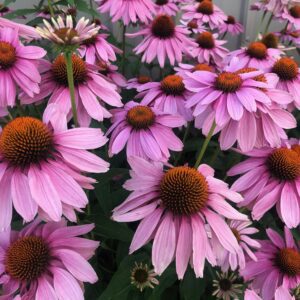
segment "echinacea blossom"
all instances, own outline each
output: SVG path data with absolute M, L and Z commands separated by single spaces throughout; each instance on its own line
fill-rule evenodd
M 169 150 L 176 151 L 181 151 L 183 147 L 181 140 L 173 133 L 172 128 L 182 127 L 187 122 L 180 116 L 161 112 L 155 108 L 130 101 L 123 107 L 125 108 L 111 110 L 112 116 L 112 125 L 108 130 L 106 135 L 111 135 L 109 143 L 109 155 L 112 156 L 122 151 L 126 147 L 127 157 L 137 156 L 154 161 L 162 161 L 166 162 L 170 156 Z
M 213 3 L 212 1 L 207 0 L 205 1 L 201 1 L 200 3 L 190 4 L 183 7 L 183 11 L 185 11 L 185 12 L 182 17 L 184 20 L 188 20 L 189 21 L 194 19 L 202 23 L 202 24 L 206 24 L 212 29 L 218 28 L 221 25 L 226 21 L 226 16 L 222 10 L 214 4 Z
M 260 248 L 260 243 L 254 239 L 249 236 L 258 232 L 257 228 L 249 227 L 252 223 L 249 221 L 241 221 L 231 220 L 228 224 L 236 239 L 240 247 L 239 251 L 236 253 L 231 253 L 221 247 L 217 240 L 213 235 L 212 240 L 212 245 L 217 259 L 217 263 L 221 268 L 223 272 L 227 272 L 229 269 L 236 270 L 237 268 L 242 269 L 245 267 L 246 257 L 255 261 L 257 260 L 256 257 L 251 248 L 256 249 Z
M 0 249 L 1 253 L 0 262 L 0 269 L 1 299 L 11 300 L 16 299 L 49 299 L 53 300 L 58 299 L 84 299 L 84 292 L 83 283 L 94 283 L 98 281 L 97 275 L 88 261 L 94 254 L 99 245 L 99 242 L 80 237 L 88 233 L 94 228 L 94 224 L 89 224 L 78 226 L 67 226 L 67 222 L 64 219 L 59 222 L 50 222 L 46 224 L 42 224 L 39 220 L 35 220 L 34 222 L 26 226 L 21 230 L 17 232 L 10 229 L 0 232 Z
M 143 40 L 138 46 L 134 48 L 134 51 L 137 55 L 143 53 L 142 62 L 150 63 L 157 57 L 160 67 L 163 68 L 165 64 L 166 58 L 168 58 L 172 66 L 177 62 L 181 62 L 183 53 L 189 53 L 189 48 L 197 45 L 188 37 L 189 33 L 189 30 L 180 26 L 176 26 L 172 18 L 167 15 L 159 15 L 146 27 L 135 33 L 126 35 L 129 37 L 145 36 Z
M 147 264 L 139 263 L 135 262 L 135 266 L 134 267 L 131 271 L 131 275 L 130 277 L 132 286 L 133 285 L 142 292 L 144 289 L 148 287 L 153 289 L 155 286 L 159 284 L 159 282 L 156 278 L 157 274 L 152 270 L 149 268 Z
M 116 53 L 121 55 L 122 51 L 107 41 L 108 34 L 100 33 L 96 33 L 96 34 L 87 39 L 82 42 L 80 47 L 78 51 L 81 57 L 85 58 L 86 63 L 95 64 L 96 61 L 99 60 L 106 62 L 112 61 L 116 61 Z
M 215 290 L 212 294 L 214 296 L 218 299 L 227 300 L 233 299 L 238 299 L 238 294 L 242 294 L 242 290 L 243 284 L 239 283 L 237 274 L 233 273 L 231 273 L 231 274 L 227 272 L 223 273 L 216 272 L 217 277 L 218 278 L 213 280 L 213 286 Z
M 211 33 L 207 31 L 199 34 L 196 38 L 197 46 L 191 50 L 191 56 L 196 57 L 199 63 L 203 63 L 215 65 L 221 67 L 223 63 L 223 60 L 226 56 L 229 50 L 221 46 L 227 42 L 224 40 L 217 40 L 218 35 Z
M 191 121 L 193 118 L 192 114 L 191 109 L 185 107 L 186 102 L 188 98 L 193 94 L 186 89 L 183 82 L 183 78 L 179 75 L 168 75 L 159 82 L 152 82 L 146 83 L 137 88 L 137 92 L 142 92 L 142 96 L 141 105 L 148 105 L 152 106 L 161 111 L 165 113 L 173 115 L 173 114 L 182 116 L 186 121 Z M 140 98 L 138 93 L 137 97 Z
M 37 66 L 41 58 L 46 55 L 46 51 L 42 48 L 35 46 L 24 46 L 19 40 L 17 29 L 7 28 L 0 28 L 0 81 L 1 85 L 0 94 L 0 107 L 5 108 L 8 106 L 11 107 L 15 106 L 17 90 L 19 87 L 28 97 L 32 97 L 40 92 L 39 83 L 42 81 Z
M 247 262 L 246 266 L 240 273 L 246 281 L 252 280 L 252 288 L 259 291 L 263 300 L 273 300 L 277 289 L 283 286 L 283 289 L 278 290 L 276 295 L 285 294 L 290 289 L 296 288 L 300 282 L 300 254 L 298 245 L 294 240 L 293 236 L 289 229 L 285 226 L 284 231 L 284 239 L 275 231 L 269 227 L 266 231 L 269 240 L 261 241 L 262 246 L 256 253 L 257 261 L 252 261 Z M 277 299 L 284 300 L 289 298 L 282 298 L 278 297 Z
M 289 92 L 293 97 L 293 103 L 295 107 L 300 108 L 300 73 L 299 68 L 297 62 L 293 59 L 289 57 L 282 57 L 276 61 L 272 67 L 272 72 L 276 74 L 279 78 L 279 80 L 276 87 L 281 90 Z
M 212 66 L 208 64 L 202 63 L 191 65 L 192 64 L 179 63 L 177 68 L 176 66 L 174 69 L 177 73 L 176 74 L 181 76 L 185 79 L 187 77 L 186 73 L 190 72 L 203 71 L 214 72 L 215 70 L 216 69 Z
M 279 39 L 277 35 L 273 33 L 269 33 L 262 36 L 260 41 L 268 48 L 273 48 L 275 49 L 279 47 Z M 260 34 L 259 37 L 257 38 L 260 38 Z
M 275 61 L 279 58 L 282 53 L 280 49 L 269 48 L 261 41 L 251 43 L 246 47 L 230 52 L 225 60 L 229 61 L 236 56 L 239 60 L 240 68 L 250 67 L 253 68 L 260 69 L 265 71 L 269 71 Z
M 244 197 L 244 201 L 239 204 L 246 207 L 252 208 L 252 216 L 254 220 L 260 220 L 264 214 L 272 208 L 276 203 L 276 208 L 279 216 L 284 223 L 290 228 L 298 227 L 300 220 L 300 209 L 299 204 L 300 196 L 298 187 L 300 182 L 300 146 L 297 141 L 286 141 L 287 145 L 279 148 L 268 148 L 257 149 L 246 153 L 250 158 L 236 165 L 227 172 L 229 176 L 242 175 L 233 184 L 232 189 L 242 193 Z
M 82 17 L 77 23 L 74 28 L 73 19 L 71 15 L 67 15 L 65 22 L 60 15 L 56 20 L 53 18 L 51 19 L 53 26 L 47 20 L 43 20 L 45 27 L 42 28 L 37 26 L 36 30 L 42 37 L 51 41 L 56 44 L 64 46 L 67 45 L 77 45 L 94 36 L 98 33 L 100 27 L 94 23 L 88 24 L 89 20 Z
M 188 21 L 180 20 L 180 22 L 181 24 L 188 29 L 191 33 L 196 33 L 194 34 L 205 32 L 203 31 L 207 31 L 206 27 L 200 22 L 195 19 L 193 20 Z
M 130 79 L 127 82 L 127 89 L 136 89 L 141 86 L 152 81 L 151 77 L 146 75 L 139 75 L 138 77 Z
M 186 166 L 171 167 L 164 172 L 162 163 L 153 163 L 137 157 L 129 157 L 128 161 L 132 169 L 130 172 L 131 178 L 125 182 L 124 188 L 132 192 L 124 202 L 113 210 L 112 219 L 119 222 L 126 222 L 141 221 L 137 228 L 130 246 L 130 253 L 134 252 L 153 239 L 152 256 L 152 263 L 154 267 L 154 271 L 160 275 L 174 259 L 176 264 L 176 271 L 179 279 L 183 278 L 189 262 L 197 277 L 203 277 L 203 271 L 206 258 L 211 265 L 217 265 L 204 224 L 209 225 L 223 247 L 234 254 L 239 250 L 239 246 L 234 235 L 223 218 L 242 220 L 247 220 L 247 216 L 238 212 L 224 198 L 237 202 L 241 201 L 242 197 L 237 193 L 230 190 L 226 183 L 214 177 L 214 171 L 210 166 L 203 164 L 197 169 Z
M 244 30 L 244 28 L 242 24 L 236 21 L 235 17 L 229 15 L 225 21 L 224 23 L 219 26 L 219 33 L 227 33 L 227 32 L 233 35 L 237 35 L 243 32 Z
M 170 16 L 176 15 L 179 9 L 178 5 L 176 4 L 176 0 L 156 0 L 155 3 L 154 7 L 156 12 L 156 15 L 166 14 Z
M 108 171 L 109 164 L 94 154 L 88 151 L 102 146 L 108 141 L 100 129 L 92 128 L 81 128 L 67 129 L 67 122 L 65 116 L 56 105 L 51 105 L 45 110 L 43 121 L 32 117 L 17 117 L 5 125 L 0 136 L 0 188 L 2 195 L 0 202 L 0 230 L 7 228 L 10 224 L 12 216 L 12 206 L 26 223 L 33 220 L 37 213 L 43 218 L 47 220 L 59 221 L 63 215 L 72 221 L 76 222 L 76 216 L 74 210 L 81 211 L 88 203 L 87 197 L 82 187 L 92 189 L 95 180 L 85 176 L 80 172 L 87 172 L 102 173 Z
M 155 12 L 154 4 L 152 0 L 94 0 L 99 6 L 98 8 L 99 12 L 104 13 L 109 12 L 110 17 L 112 18 L 112 22 L 117 22 L 115 21 L 121 20 L 127 26 L 130 22 L 133 23 L 141 22 L 146 24 L 152 19 Z
M 292 5 L 289 7 L 284 7 L 283 11 L 282 12 L 279 16 L 280 19 L 286 21 L 287 21 L 291 24 L 297 29 L 300 29 L 300 4 L 294 4 L 296 5 Z
M 73 73 L 75 88 L 75 97 L 78 119 L 80 126 L 88 126 L 93 118 L 98 121 L 103 121 L 103 119 L 111 117 L 111 115 L 105 107 L 104 108 L 103 102 L 115 107 L 119 107 L 123 106 L 120 96 L 116 90 L 117 88 L 114 84 L 108 81 L 102 74 L 98 73 L 98 68 L 85 62 L 82 58 L 73 53 L 72 57 Z M 25 104 L 40 101 L 49 96 L 49 104 L 54 103 L 60 106 L 61 110 L 70 116 L 72 112 L 70 96 L 70 92 L 68 84 L 66 60 L 64 55 L 60 55 L 55 58 L 53 62 L 43 61 L 42 66 L 42 79 L 40 87 L 40 93 L 32 98 L 21 95 L 21 99 Z

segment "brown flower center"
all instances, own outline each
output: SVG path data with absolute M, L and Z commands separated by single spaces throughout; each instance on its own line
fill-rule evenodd
M 228 16 L 226 21 L 225 22 L 225 23 L 235 25 L 233 24 L 237 24 L 236 23 L 235 17 L 231 16 Z
M 134 279 L 137 283 L 142 284 L 146 283 L 148 280 L 149 275 L 147 271 L 148 270 L 146 270 L 142 268 L 139 268 L 135 270 L 133 275 L 131 275 L 135 278 Z
M 94 35 L 90 37 L 91 38 L 85 39 L 82 43 L 82 44 L 87 46 L 92 45 L 94 45 L 97 40 L 97 34 Z
M 137 81 L 139 84 L 143 84 L 147 83 L 151 81 L 151 78 L 149 76 L 143 75 L 141 75 L 137 77 Z
M 197 21 L 195 20 L 190 20 L 192 21 L 188 22 L 187 27 L 190 29 L 197 29 L 198 27 Z
M 204 71 L 213 72 L 213 68 L 210 66 L 206 64 L 197 64 L 197 66 L 196 64 L 192 70 L 193 72 L 198 71 Z
M 66 65 L 66 61 L 64 55 L 60 55 L 53 61 L 52 66 L 52 71 L 54 78 L 59 84 L 63 85 L 68 86 L 67 69 Z M 82 83 L 86 81 L 87 75 L 87 70 L 85 62 L 78 56 L 74 54 L 73 53 L 72 58 L 73 74 L 74 80 L 74 84 L 77 85 Z
M 171 168 L 166 172 L 160 184 L 160 196 L 164 207 L 169 210 L 174 214 L 179 215 L 190 215 L 196 213 L 206 206 L 208 198 L 208 185 L 204 176 L 197 171 L 196 169 L 185 166 Z
M 155 18 L 152 23 L 152 26 L 151 31 L 152 29 L 152 34 L 157 37 L 162 39 L 166 39 L 171 37 L 174 35 L 175 31 L 175 24 L 171 17 L 170 17 L 166 15 L 160 15 Z
M 278 179 L 287 181 L 294 180 L 300 175 L 300 158 L 297 152 L 291 149 L 285 148 L 280 148 L 275 150 L 271 153 L 267 159 L 266 163 L 270 173 L 274 177 Z
M 289 11 L 292 17 L 297 18 L 297 19 L 300 18 L 300 5 L 296 5 L 292 7 L 291 7 Z
M 232 287 L 232 283 L 229 279 L 225 278 L 221 278 L 223 279 L 220 279 L 219 283 L 220 289 L 224 292 L 230 291 Z
M 9 43 L 4 41 L 1 41 L 0 44 L 0 65 L 1 69 L 7 69 L 14 65 L 17 59 L 16 54 L 15 48 Z
M 300 275 L 300 253 L 294 249 L 290 248 L 284 248 L 279 250 L 275 257 L 275 265 L 279 268 L 281 272 L 289 276 L 295 276 Z
M 35 236 L 28 236 L 20 239 L 14 242 L 8 249 L 5 263 L 6 271 L 11 277 L 17 280 L 24 281 L 31 281 L 35 280 L 45 272 L 49 263 L 50 259 L 50 252 L 48 246 L 42 238 Z
M 242 85 L 242 81 L 241 77 L 237 74 L 229 72 L 224 72 L 220 74 L 217 76 L 215 84 L 216 89 L 220 90 L 226 93 L 233 93 L 237 91 L 241 86 Z
M 198 13 L 201 13 L 205 15 L 212 15 L 214 11 L 213 3 L 210 1 L 204 0 L 206 1 L 203 1 L 198 5 L 197 10 Z
M 135 129 L 137 130 L 142 129 L 146 129 L 153 125 L 155 121 L 155 116 L 154 112 L 150 108 L 146 106 L 139 105 L 130 109 L 127 114 L 126 119 L 128 123 L 129 124 Z
M 283 57 L 278 60 L 277 61 L 274 65 L 272 69 L 272 72 L 276 73 L 281 80 L 287 81 L 295 79 L 298 75 L 298 66 L 296 62 L 291 58 L 287 57 Z
M 261 42 L 253 42 L 248 46 L 247 53 L 250 57 L 258 59 L 262 59 L 266 58 L 267 54 L 267 49 L 266 45 Z
M 213 33 L 207 32 L 203 32 L 197 36 L 196 41 L 201 48 L 208 49 L 213 49 L 215 47 L 215 43 L 214 38 L 212 34 Z
M 242 74 L 251 72 L 258 71 L 258 69 L 249 67 L 245 67 L 247 68 L 243 68 L 237 71 L 236 70 L 236 74 Z M 265 83 L 267 83 L 267 80 L 264 74 L 260 74 L 262 75 L 255 76 L 253 79 L 253 80 Z
M 168 0 L 156 0 L 156 4 L 159 5 L 163 6 L 162 5 L 168 4 Z
M 25 167 L 32 163 L 37 163 L 47 158 L 51 153 L 53 143 L 52 138 L 52 134 L 44 123 L 37 119 L 30 117 L 19 117 L 8 123 L 4 128 L 0 136 L 0 151 L 6 160 L 14 166 Z
M 263 37 L 261 41 L 267 48 L 278 48 L 279 39 L 278 38 L 275 34 L 271 33 L 269 33 Z
M 78 33 L 74 28 L 70 28 L 66 27 L 64 28 L 60 28 L 55 30 L 54 33 L 55 34 L 65 43 L 70 43 L 74 37 L 78 37 Z
M 241 241 L 241 237 L 239 231 L 235 228 L 231 228 L 231 230 L 237 241 L 240 242 Z
M 165 93 L 169 95 L 182 95 L 185 90 L 185 88 L 182 77 L 181 77 L 177 75 L 170 75 L 166 77 L 161 81 L 161 88 L 164 92 Z

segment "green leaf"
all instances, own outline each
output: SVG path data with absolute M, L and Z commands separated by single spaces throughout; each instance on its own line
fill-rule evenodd
M 36 9 L 19 9 L 5 15 L 5 18 L 9 19 L 13 19 L 20 16 L 31 14 L 36 12 Z

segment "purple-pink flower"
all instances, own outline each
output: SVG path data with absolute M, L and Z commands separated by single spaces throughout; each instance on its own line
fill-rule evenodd
M 252 215 L 254 220 L 260 220 L 266 212 L 270 210 L 275 204 L 279 216 L 282 220 L 290 229 L 298 226 L 300 222 L 300 209 L 299 204 L 300 196 L 299 192 L 300 176 L 300 148 L 298 141 L 291 140 L 286 142 L 287 145 L 279 148 L 267 148 L 257 149 L 246 153 L 249 158 L 229 169 L 228 176 L 243 175 L 233 183 L 232 189 L 242 193 L 244 197 L 244 201 L 239 204 L 242 206 L 246 206 L 252 209 Z
M 81 128 L 67 129 L 67 121 L 65 115 L 54 105 L 50 105 L 45 111 L 43 121 L 32 117 L 18 117 L 4 126 L 0 138 L 0 188 L 2 195 L 0 202 L 0 230 L 8 228 L 12 218 L 12 208 L 14 207 L 18 214 L 27 222 L 32 221 L 37 214 L 47 220 L 59 221 L 63 215 L 72 221 L 76 222 L 75 210 L 80 211 L 87 205 L 88 199 L 82 188 L 93 189 L 92 183 L 96 183 L 94 179 L 85 176 L 80 172 L 87 172 L 102 173 L 108 170 L 109 164 L 94 154 L 88 151 L 102 146 L 108 141 L 100 129 L 92 128 Z
M 0 283 L 2 288 L 1 299 L 9 300 L 18 299 L 84 299 L 84 291 L 83 282 L 94 283 L 98 280 L 97 275 L 88 261 L 94 254 L 99 245 L 99 241 L 93 241 L 79 236 L 87 234 L 94 228 L 93 224 L 77 226 L 68 226 L 65 220 L 43 224 L 38 219 L 18 232 L 10 229 L 0 232 Z
M 159 15 L 146 27 L 135 33 L 127 34 L 128 37 L 144 36 L 143 41 L 133 50 L 137 54 L 143 53 L 142 62 L 151 63 L 157 57 L 160 67 L 163 68 L 167 57 L 173 66 L 175 62 L 181 62 L 183 53 L 189 53 L 189 48 L 194 47 L 197 45 L 192 39 L 188 37 L 189 33 L 190 33 L 188 29 L 181 26 L 176 26 L 172 18 L 167 15 Z
M 155 6 L 156 15 L 166 14 L 170 16 L 176 15 L 179 9 L 178 5 L 176 4 L 176 0 L 156 0 L 155 3 L 154 8 Z
M 295 242 L 292 234 L 286 226 L 284 229 L 284 239 L 275 231 L 269 228 L 266 232 L 270 240 L 261 241 L 262 246 L 256 253 L 257 261 L 252 261 L 247 262 L 246 266 L 243 270 L 239 271 L 246 281 L 252 280 L 252 288 L 259 291 L 263 300 L 273 300 L 276 291 L 281 285 L 286 289 L 292 289 L 297 287 L 300 282 L 300 254 L 298 245 Z M 289 298 L 278 298 L 281 300 Z M 280 291 L 276 293 L 282 293 Z
M 125 108 L 110 110 L 113 115 L 112 119 L 112 125 L 108 130 L 107 135 L 111 134 L 109 145 L 109 155 L 112 156 L 119 153 L 126 146 L 127 157 L 136 156 L 142 157 L 149 160 L 156 161 L 167 161 L 170 156 L 169 150 L 177 151 L 181 151 L 183 147 L 181 140 L 173 133 L 172 128 L 182 127 L 186 122 L 183 117 L 162 112 L 156 108 L 130 101 L 123 107 Z
M 228 32 L 233 35 L 237 35 L 243 32 L 244 30 L 244 28 L 242 24 L 236 21 L 235 17 L 230 15 L 229 15 L 224 23 L 219 26 L 219 33 L 226 33 Z
M 236 253 L 240 250 L 235 236 L 222 217 L 238 220 L 247 220 L 247 216 L 238 212 L 224 198 L 237 202 L 243 200 L 239 194 L 230 190 L 226 183 L 214 177 L 214 171 L 210 166 L 203 164 L 197 169 L 186 166 L 174 167 L 164 171 L 162 163 L 152 163 L 137 157 L 129 157 L 128 161 L 132 169 L 130 173 L 131 178 L 125 182 L 124 188 L 132 192 L 124 202 L 113 210 L 113 220 L 120 222 L 141 221 L 136 231 L 130 246 L 130 253 L 134 252 L 153 239 L 152 256 L 152 262 L 156 273 L 161 274 L 174 259 L 178 278 L 182 279 L 189 263 L 190 263 L 197 277 L 203 277 L 204 264 L 206 259 L 213 265 L 217 264 L 215 258 L 205 226 L 207 224 L 222 246 L 231 253 Z

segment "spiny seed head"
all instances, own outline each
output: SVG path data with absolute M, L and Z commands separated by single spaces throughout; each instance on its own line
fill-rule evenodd
M 151 78 L 149 76 L 143 75 L 141 75 L 137 77 L 137 81 L 139 84 L 143 84 L 147 83 L 151 81 Z
M 197 29 L 198 27 L 197 21 L 196 20 L 192 20 L 187 23 L 187 27 L 190 29 Z
M 267 55 L 267 49 L 266 45 L 261 42 L 253 42 L 248 46 L 247 50 L 247 53 L 250 57 L 258 59 L 265 59 Z
M 234 25 L 235 23 L 236 25 L 236 21 L 234 16 L 229 15 L 227 18 L 227 21 L 226 19 L 225 23 Z
M 153 20 L 151 29 L 153 35 L 161 39 L 167 39 L 173 36 L 175 32 L 175 24 L 171 17 L 166 15 L 162 15 L 158 16 Z
M 59 55 L 54 61 L 52 64 L 52 71 L 54 79 L 60 84 L 67 86 L 68 86 L 67 70 L 66 61 L 64 55 Z M 73 74 L 74 80 L 74 84 L 77 85 L 85 82 L 87 77 L 87 69 L 84 61 L 78 56 L 74 54 L 73 53 L 72 58 Z
M 271 33 L 266 34 L 262 39 L 261 42 L 268 48 L 278 48 L 279 39 L 278 38 L 275 34 Z
M 272 72 L 276 73 L 281 80 L 286 81 L 292 80 L 298 77 L 298 66 L 296 62 L 291 58 L 287 57 L 283 57 L 278 60 L 277 61 L 274 65 L 272 69 Z
M 223 278 L 219 280 L 219 285 L 221 290 L 225 292 L 228 291 L 230 291 L 232 286 L 232 282 L 228 279 L 227 278 Z
M 165 93 L 169 95 L 182 95 L 185 90 L 185 88 L 182 77 L 178 75 L 170 75 L 166 77 L 161 81 L 161 88 L 164 92 Z
M 300 174 L 300 158 L 297 152 L 291 149 L 285 148 L 280 148 L 275 150 L 271 153 L 267 159 L 266 163 L 270 173 L 274 178 L 285 181 L 291 181 L 297 179 Z
M 166 172 L 160 184 L 160 197 L 162 201 L 163 206 L 174 214 L 177 215 L 190 215 L 198 212 L 205 207 L 208 199 L 208 185 L 204 176 L 195 169 L 185 166 L 171 168 Z
M 138 130 L 143 129 L 147 129 L 154 124 L 155 120 L 155 115 L 151 108 L 146 106 L 138 105 L 129 110 L 126 117 L 127 122 L 135 129 Z
M 8 123 L 4 128 L 0 136 L 0 152 L 11 165 L 23 168 L 33 163 L 37 163 L 48 158 L 51 155 L 53 143 L 52 138 L 52 134 L 44 123 L 37 119 L 30 117 L 19 117 Z
M 290 248 L 281 248 L 277 253 L 274 260 L 275 265 L 279 268 L 282 273 L 289 276 L 299 276 L 300 274 L 300 254 L 297 250 Z
M 197 66 L 196 64 L 192 70 L 193 72 L 198 71 L 204 71 L 213 72 L 213 68 L 210 66 L 206 64 L 197 64 Z
M 214 11 L 213 3 L 210 1 L 205 0 L 203 1 L 198 5 L 197 10 L 198 13 L 201 13 L 205 15 L 211 15 L 215 12 Z
M 233 93 L 237 91 L 241 86 L 242 85 L 242 81 L 241 77 L 237 74 L 229 72 L 222 72 L 224 73 L 220 73 L 216 79 L 215 85 L 216 89 L 220 90 L 226 93 Z
M 291 7 L 289 11 L 291 15 L 292 16 L 297 19 L 300 18 L 300 5 L 296 5 L 292 7 Z
M 215 41 L 213 36 L 211 32 L 203 32 L 197 36 L 196 41 L 201 48 L 208 49 L 213 49 L 215 46 Z
M 0 67 L 5 70 L 8 69 L 14 65 L 17 60 L 15 47 L 10 44 L 10 43 L 3 41 L 1 41 L 0 44 Z
M 5 261 L 5 265 L 6 271 L 13 279 L 22 281 L 27 282 L 35 280 L 45 272 L 49 263 L 50 257 L 50 252 L 48 246 L 45 242 L 41 237 L 33 236 L 29 236 L 20 239 L 16 241 L 8 248 L 6 257 Z

